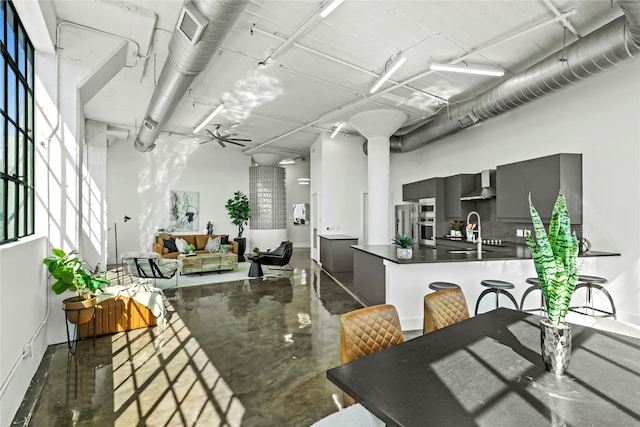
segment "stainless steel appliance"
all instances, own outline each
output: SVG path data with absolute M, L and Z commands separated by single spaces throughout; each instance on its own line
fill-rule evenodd
M 395 205 L 395 235 L 410 235 L 415 241 L 417 238 L 417 231 L 416 227 L 417 217 L 417 205 L 412 204 Z
M 417 209 L 418 209 L 418 218 L 436 218 L 436 202 L 435 198 L 426 198 L 424 199 L 420 199 Z
M 418 235 L 418 243 L 421 245 L 432 246 L 436 245 L 436 218 L 419 218 L 417 223 Z

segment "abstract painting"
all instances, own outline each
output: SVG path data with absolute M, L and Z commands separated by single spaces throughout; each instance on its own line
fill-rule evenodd
M 198 230 L 198 221 L 199 193 L 197 192 L 179 191 L 172 190 L 170 193 L 170 213 L 169 211 L 170 226 L 175 230 Z

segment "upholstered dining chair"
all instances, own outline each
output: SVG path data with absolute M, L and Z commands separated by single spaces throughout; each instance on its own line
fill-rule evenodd
M 340 336 L 341 350 L 341 363 L 343 364 L 386 348 L 392 345 L 402 343 L 404 339 L 397 311 L 394 305 L 388 304 L 382 304 L 368 307 L 345 313 L 341 318 Z M 344 407 L 354 403 L 353 399 L 344 393 L 343 400 Z
M 459 289 L 452 289 L 439 291 L 428 294 L 424 298 L 424 320 L 423 333 L 431 332 L 461 321 L 470 318 L 467 304 L 463 292 Z
M 176 278 L 176 288 L 178 285 L 178 273 L 182 265 L 181 261 L 176 259 L 165 259 L 155 252 L 128 252 L 121 255 L 126 268 L 127 273 L 136 277 L 148 279 L 154 279 L 154 286 L 157 278 L 166 279 L 170 279 L 175 276 Z

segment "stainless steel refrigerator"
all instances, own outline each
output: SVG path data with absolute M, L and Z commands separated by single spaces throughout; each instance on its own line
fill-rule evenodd
M 410 235 L 415 241 L 417 238 L 416 224 L 418 219 L 417 216 L 417 204 L 403 204 L 395 206 L 395 235 Z

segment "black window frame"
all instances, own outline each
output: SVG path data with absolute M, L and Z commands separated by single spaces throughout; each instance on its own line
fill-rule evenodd
M 35 50 L 23 25 L 11 1 L 0 1 L 0 8 L 0 57 L 0 86 L 0 167 L 0 245 L 17 240 L 35 233 L 35 147 L 34 142 L 35 86 Z M 9 73 L 13 76 L 13 87 L 9 87 Z M 9 39 L 13 42 L 13 46 L 7 46 Z M 9 101 L 14 104 L 8 109 Z M 13 135 L 8 135 L 11 128 Z M 21 100 L 23 105 L 18 105 Z M 9 158 L 10 153 L 14 158 Z

